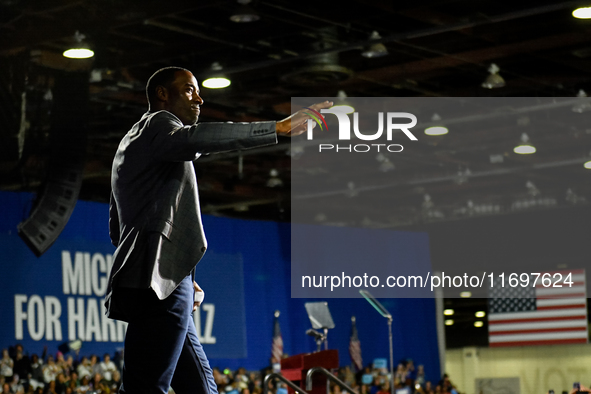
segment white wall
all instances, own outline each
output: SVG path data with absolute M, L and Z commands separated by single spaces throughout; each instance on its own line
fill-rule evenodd
M 520 394 L 544 394 L 550 389 L 554 389 L 556 394 L 560 394 L 563 390 L 571 391 L 573 382 L 579 382 L 587 387 L 591 387 L 591 344 L 581 345 L 564 345 L 525 347 L 495 348 L 479 348 L 473 347 L 460 349 L 446 350 L 446 371 L 461 393 L 475 394 L 475 378 L 520 377 Z

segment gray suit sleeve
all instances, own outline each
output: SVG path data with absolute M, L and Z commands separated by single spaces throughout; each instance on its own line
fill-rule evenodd
M 197 153 L 202 154 L 244 149 L 273 144 L 277 143 L 275 128 L 276 122 L 228 123 L 215 122 L 207 123 L 200 123 L 190 126 L 185 126 L 173 115 L 165 111 L 161 111 L 152 118 L 148 130 L 149 145 L 153 156 L 156 160 L 169 161 L 190 161 L 195 159 Z

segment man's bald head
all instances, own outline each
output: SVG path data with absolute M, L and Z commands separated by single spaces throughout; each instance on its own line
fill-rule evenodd
M 179 67 L 168 67 L 157 71 L 149 80 L 146 89 L 149 102 L 149 112 L 156 112 L 164 110 L 169 112 L 176 116 L 184 125 L 191 125 L 197 123 L 200 112 L 200 107 L 203 103 L 197 81 L 190 71 Z
M 162 86 L 168 89 L 171 85 L 175 79 L 176 73 L 180 71 L 184 71 L 189 72 L 187 69 L 175 66 L 171 66 L 160 69 L 153 74 L 149 79 L 147 83 L 146 89 L 147 99 L 151 108 L 156 99 L 156 89 L 158 86 Z

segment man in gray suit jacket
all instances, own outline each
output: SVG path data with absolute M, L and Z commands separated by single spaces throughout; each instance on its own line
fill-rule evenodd
M 208 361 L 198 340 L 191 313 L 201 304 L 197 296 L 202 291 L 193 279 L 195 267 L 208 248 L 201 221 L 196 176 L 191 162 L 202 154 L 248 148 L 276 143 L 276 135 L 297 135 L 305 132 L 308 115 L 303 110 L 279 122 L 231 123 L 197 123 L 203 100 L 196 80 L 190 71 L 181 68 L 169 67 L 158 71 L 147 82 L 149 109 L 122 139 L 113 162 L 109 229 L 112 242 L 116 247 L 105 305 L 108 317 L 128 321 L 125 346 L 121 393 L 132 394 L 167 393 L 170 386 L 179 394 L 190 393 L 215 394 L 217 390 Z M 333 103 L 325 102 L 311 106 L 315 110 L 329 107 Z

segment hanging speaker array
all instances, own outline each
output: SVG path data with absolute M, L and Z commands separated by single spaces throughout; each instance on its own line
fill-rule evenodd
M 74 209 L 82 183 L 82 177 L 86 153 L 86 130 L 87 112 L 89 97 L 88 76 L 87 72 L 61 72 L 56 74 L 53 92 L 53 102 L 49 143 L 49 155 L 46 176 L 38 192 L 29 217 L 18 225 L 18 233 L 27 245 L 37 256 L 41 256 L 55 242 L 67 223 Z

